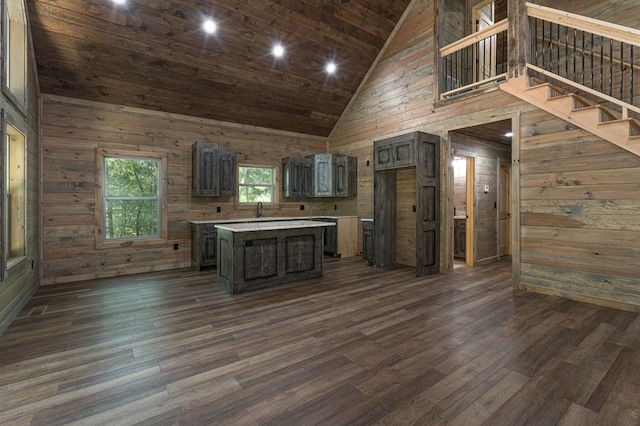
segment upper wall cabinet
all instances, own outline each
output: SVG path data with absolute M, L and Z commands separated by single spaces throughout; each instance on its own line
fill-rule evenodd
M 236 158 L 235 152 L 221 151 L 218 144 L 205 141 L 196 141 L 192 147 L 192 196 L 231 196 L 235 194 Z
M 357 158 L 334 154 L 317 154 L 312 156 L 314 163 L 314 197 L 348 197 L 357 195 Z
M 310 158 L 287 157 L 282 159 L 283 167 L 283 195 L 286 197 L 309 197 L 313 196 L 313 160 Z
M 406 167 L 415 165 L 415 152 L 417 132 L 399 136 L 374 142 L 375 170 L 381 170 Z

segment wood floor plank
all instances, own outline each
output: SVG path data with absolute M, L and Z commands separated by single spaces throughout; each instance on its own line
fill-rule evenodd
M 544 295 L 512 291 L 510 258 L 476 268 L 460 267 L 450 274 L 416 278 L 414 268 L 398 265 L 374 269 L 357 258 L 325 258 L 324 277 L 232 296 L 217 288 L 214 270 L 179 270 L 41 287 L 0 339 L 0 423 L 13 425 L 96 424 L 198 425 L 203 424 L 269 425 L 274 424 L 389 425 L 422 424 L 436 425 L 523 424 L 638 424 L 640 413 L 640 315 Z

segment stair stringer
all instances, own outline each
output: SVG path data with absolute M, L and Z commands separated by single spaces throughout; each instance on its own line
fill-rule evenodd
M 636 135 L 640 132 L 640 123 L 634 119 L 630 118 L 621 119 L 617 117 L 615 113 L 599 105 L 585 106 L 584 99 L 574 94 L 559 95 L 559 90 L 548 83 L 527 87 L 527 76 L 522 76 L 510 79 L 499 85 L 502 90 L 597 136 L 626 150 L 640 156 L 640 136 Z

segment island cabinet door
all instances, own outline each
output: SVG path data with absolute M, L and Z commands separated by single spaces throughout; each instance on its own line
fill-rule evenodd
M 219 155 L 220 161 L 219 186 L 219 195 L 224 196 L 232 196 L 235 194 L 236 182 L 236 152 L 220 151 Z

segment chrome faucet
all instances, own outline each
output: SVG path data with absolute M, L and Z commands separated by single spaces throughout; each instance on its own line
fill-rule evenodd
M 263 204 L 262 202 L 258 202 L 257 205 L 257 216 L 258 218 L 262 217 Z

